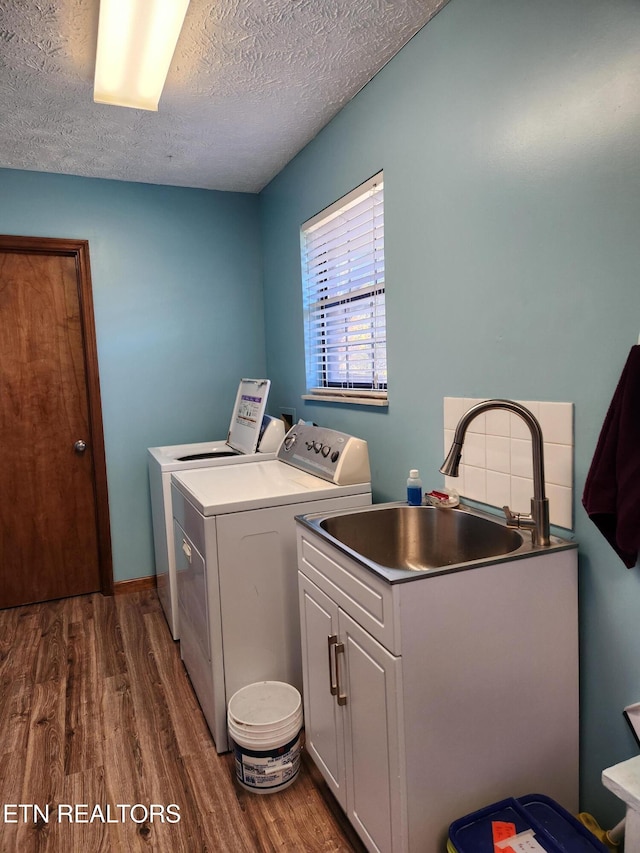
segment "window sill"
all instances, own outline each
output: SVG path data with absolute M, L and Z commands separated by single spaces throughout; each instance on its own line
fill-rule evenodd
M 324 402 L 366 406 L 388 407 L 388 399 L 386 395 L 379 394 L 373 395 L 358 394 L 357 392 L 341 392 L 337 389 L 335 392 L 302 394 L 301 399 L 308 401 L 326 403 Z

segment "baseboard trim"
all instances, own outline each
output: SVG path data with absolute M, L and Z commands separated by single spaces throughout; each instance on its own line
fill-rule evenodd
M 120 581 L 114 582 L 113 587 L 113 595 L 136 593 L 156 588 L 156 577 L 155 576 L 148 576 L 130 580 Z

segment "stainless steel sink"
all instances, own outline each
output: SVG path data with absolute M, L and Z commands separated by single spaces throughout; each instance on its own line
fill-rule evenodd
M 383 566 L 420 571 L 509 553 L 519 548 L 524 540 L 522 535 L 495 522 L 455 510 L 423 506 L 396 506 L 375 511 L 366 511 L 332 517 L 320 522 L 320 527 L 352 550 Z
M 373 505 L 366 509 L 350 510 L 337 514 L 308 515 L 297 519 L 341 550 L 392 582 L 406 580 L 420 572 L 432 574 L 457 568 L 469 568 L 488 562 L 495 562 L 547 552 L 551 549 L 576 547 L 574 543 L 553 536 L 548 547 L 533 546 L 529 531 L 517 531 L 507 527 L 501 518 L 468 507 L 442 508 L 427 506 L 417 507 L 397 503 Z

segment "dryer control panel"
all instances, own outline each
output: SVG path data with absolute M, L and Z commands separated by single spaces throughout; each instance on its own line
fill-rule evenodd
M 305 424 L 297 424 L 290 429 L 279 448 L 277 456 L 279 460 L 338 485 L 352 485 L 358 483 L 369 483 L 371 478 L 367 442 L 350 435 L 328 428 Z

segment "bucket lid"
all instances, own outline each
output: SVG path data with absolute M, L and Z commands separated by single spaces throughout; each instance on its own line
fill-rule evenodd
M 301 708 L 301 697 L 299 691 L 293 686 L 283 682 L 265 681 L 252 684 L 242 688 L 235 693 L 229 701 L 228 710 L 229 718 L 237 724 L 245 726 L 261 726 L 281 723 L 298 714 Z

